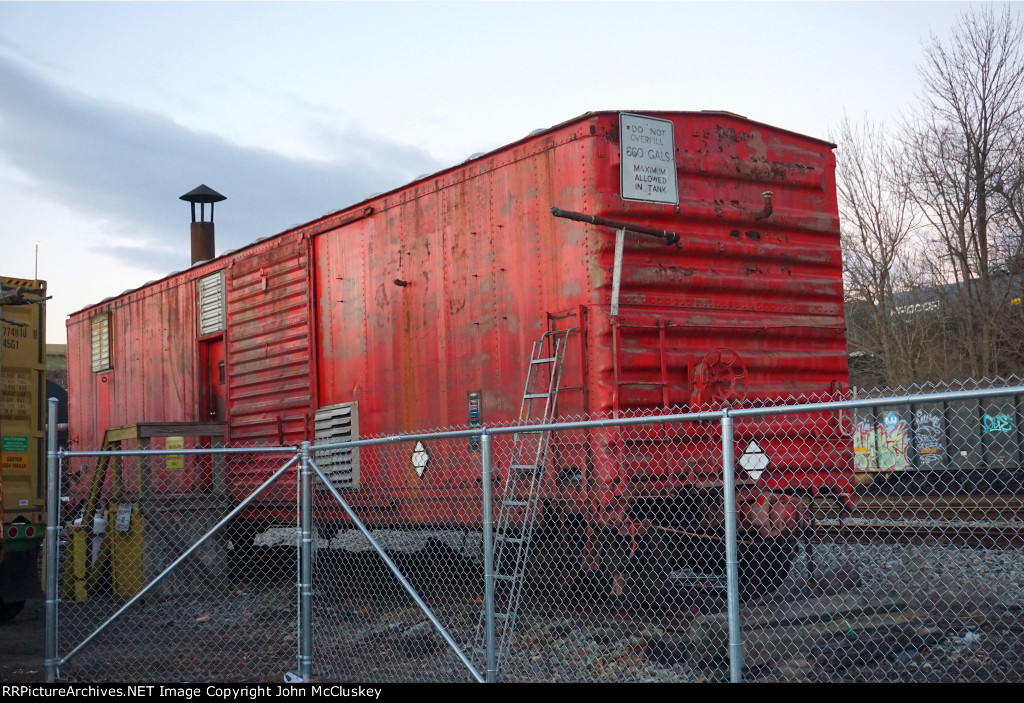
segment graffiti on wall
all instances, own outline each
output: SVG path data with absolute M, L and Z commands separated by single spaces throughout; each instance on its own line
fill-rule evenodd
M 985 414 L 982 419 L 982 434 L 999 433 L 1012 433 L 1016 427 L 1012 416 L 1004 413 L 993 415 Z
M 910 457 L 911 439 L 908 423 L 899 418 L 895 413 L 890 412 L 881 423 L 874 425 L 864 421 L 857 422 L 854 432 L 855 471 L 899 471 L 911 467 Z
M 943 442 L 942 413 L 928 410 L 917 410 L 915 415 L 916 433 L 916 444 L 922 463 L 934 463 L 940 460 L 943 449 Z
M 972 461 L 989 462 L 988 456 L 999 462 L 1013 462 L 1024 451 L 1024 447 L 1017 447 L 1017 418 L 1015 412 L 978 414 L 977 406 L 965 408 L 942 405 L 942 408 L 916 409 L 912 415 L 895 411 L 879 414 L 876 407 L 869 416 L 859 418 L 853 429 L 855 468 L 859 472 L 898 471 L 915 468 L 924 469 L 956 468 L 950 461 L 957 465 L 970 455 Z M 945 416 L 952 410 L 955 414 L 949 425 Z

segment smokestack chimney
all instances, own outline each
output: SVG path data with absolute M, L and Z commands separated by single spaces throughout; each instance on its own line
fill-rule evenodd
M 214 208 L 214 203 L 222 201 L 227 198 L 207 186 L 202 184 L 191 191 L 181 196 L 180 199 L 189 202 L 191 206 L 191 264 L 194 265 L 199 262 L 209 260 L 215 257 L 215 239 L 213 218 Z M 205 221 L 205 204 L 210 204 L 210 221 Z M 195 203 L 201 204 L 199 220 L 196 219 Z

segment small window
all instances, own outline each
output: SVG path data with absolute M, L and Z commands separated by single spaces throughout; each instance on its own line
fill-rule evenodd
M 108 313 L 92 317 L 91 324 L 91 368 L 93 372 L 103 372 L 111 369 L 110 340 L 110 317 Z
M 320 408 L 315 415 L 315 444 L 320 445 L 359 440 L 357 402 L 351 402 Z M 359 449 L 352 448 L 318 451 L 314 453 L 313 460 L 338 491 L 359 490 Z
M 224 331 L 226 327 L 224 281 L 223 271 L 219 271 L 197 280 L 197 285 L 199 305 L 199 326 L 198 335 L 202 337 L 218 332 Z

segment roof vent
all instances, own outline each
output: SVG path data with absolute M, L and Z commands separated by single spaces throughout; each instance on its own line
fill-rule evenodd
M 191 265 L 204 261 L 215 258 L 215 243 L 213 217 L 214 213 L 214 204 L 227 198 L 205 185 L 202 184 L 191 191 L 179 197 L 179 199 L 190 202 L 192 219 L 191 228 Z M 210 220 L 205 222 L 205 204 L 210 204 Z M 198 202 L 201 206 L 199 220 L 196 219 L 196 211 L 195 206 Z

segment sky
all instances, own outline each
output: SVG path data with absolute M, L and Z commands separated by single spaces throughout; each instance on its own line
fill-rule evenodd
M 811 136 L 829 138 L 844 114 L 894 125 L 919 94 L 921 43 L 932 33 L 944 38 L 970 4 L 955 2 L 197 2 L 0 2 L 0 276 L 35 277 L 49 282 L 47 342 L 63 344 L 68 313 L 189 266 L 189 205 L 177 198 L 203 182 L 227 197 L 215 213 L 218 254 L 308 221 L 586 112 L 600 110 L 725 110 Z

